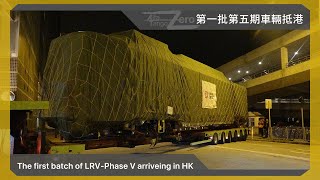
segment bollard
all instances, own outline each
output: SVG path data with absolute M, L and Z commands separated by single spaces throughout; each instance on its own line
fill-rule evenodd
M 306 141 L 306 131 L 305 127 L 302 128 L 303 132 L 303 140 Z
M 253 141 L 253 126 L 251 129 L 251 135 Z

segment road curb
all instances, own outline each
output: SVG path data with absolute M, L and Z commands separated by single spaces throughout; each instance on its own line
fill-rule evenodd
M 217 148 L 225 149 L 229 149 L 239 151 L 254 153 L 266 155 L 275 157 L 279 157 L 288 158 L 300 160 L 306 161 L 310 161 L 310 159 L 309 158 L 294 156 L 282 154 L 271 153 L 267 152 L 262 152 L 249 150 L 243 149 L 232 148 L 220 146 L 220 147 Z
M 273 142 L 284 143 L 295 144 L 299 144 L 310 145 L 310 142 L 298 142 L 294 141 L 282 140 L 277 140 L 273 139 L 275 140 L 263 139 L 251 139 L 249 138 L 246 140 L 251 141 L 260 141 Z

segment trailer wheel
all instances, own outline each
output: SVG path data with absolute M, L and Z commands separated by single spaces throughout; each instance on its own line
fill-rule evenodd
M 134 148 L 136 146 L 134 142 L 130 141 L 128 143 L 128 147 L 130 148 Z
M 182 140 L 182 138 L 181 133 L 178 133 L 176 137 L 175 135 L 175 137 L 172 141 L 173 144 L 179 144 Z
M 247 130 L 244 130 L 244 136 L 243 141 L 246 141 L 247 139 L 248 134 Z
M 222 133 L 221 135 L 220 144 L 224 144 L 226 141 L 225 133 Z
M 227 135 L 228 139 L 227 137 L 225 142 L 227 143 L 231 143 L 232 141 L 232 134 L 230 130 L 228 133 L 228 137 Z
M 215 133 L 212 138 L 212 143 L 210 144 L 214 145 L 217 145 L 218 143 L 218 135 L 219 134 Z
M 234 133 L 234 135 L 232 139 L 233 142 L 237 142 L 238 138 L 238 136 L 237 138 L 238 134 L 236 130 Z
M 244 141 L 244 135 L 242 130 L 240 130 L 240 136 L 239 140 L 242 141 Z

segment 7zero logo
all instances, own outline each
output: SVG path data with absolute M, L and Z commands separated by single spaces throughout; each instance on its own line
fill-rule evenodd
M 170 11 L 163 11 L 147 12 L 143 12 L 143 14 L 147 14 L 148 16 L 146 20 L 145 21 L 149 22 L 150 26 L 165 27 L 169 30 L 178 30 L 185 29 L 183 30 L 190 29 L 195 29 L 199 27 L 199 25 L 195 25 L 196 23 L 196 18 L 194 17 L 189 17 L 181 16 L 181 11 L 179 10 L 174 10 Z M 167 16 L 169 15 L 173 15 L 173 17 L 171 18 L 161 18 L 161 16 Z M 185 25 L 180 25 L 182 24 L 187 24 Z

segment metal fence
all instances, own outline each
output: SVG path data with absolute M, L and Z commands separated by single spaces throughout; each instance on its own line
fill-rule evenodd
M 274 65 L 276 66 L 269 67 L 269 68 L 259 72 L 253 73 L 255 74 L 248 75 L 244 77 L 240 80 L 236 81 L 234 81 L 235 83 L 244 82 L 248 80 L 249 80 L 261 77 L 277 71 L 282 69 L 281 65 Z M 308 55 L 295 59 L 290 60 L 286 65 L 286 67 L 290 67 L 301 63 L 306 61 L 310 60 L 310 55 Z
M 294 66 L 294 65 L 299 64 L 306 61 L 310 60 L 310 55 L 306 55 L 308 56 L 305 56 L 295 59 L 290 60 L 287 64 L 287 67 Z
M 272 132 L 273 138 L 288 140 L 292 140 L 290 141 L 297 140 L 301 140 L 310 141 L 310 128 L 305 128 L 305 139 L 304 136 L 304 132 L 302 127 L 298 127 L 290 126 L 288 127 L 272 127 Z

